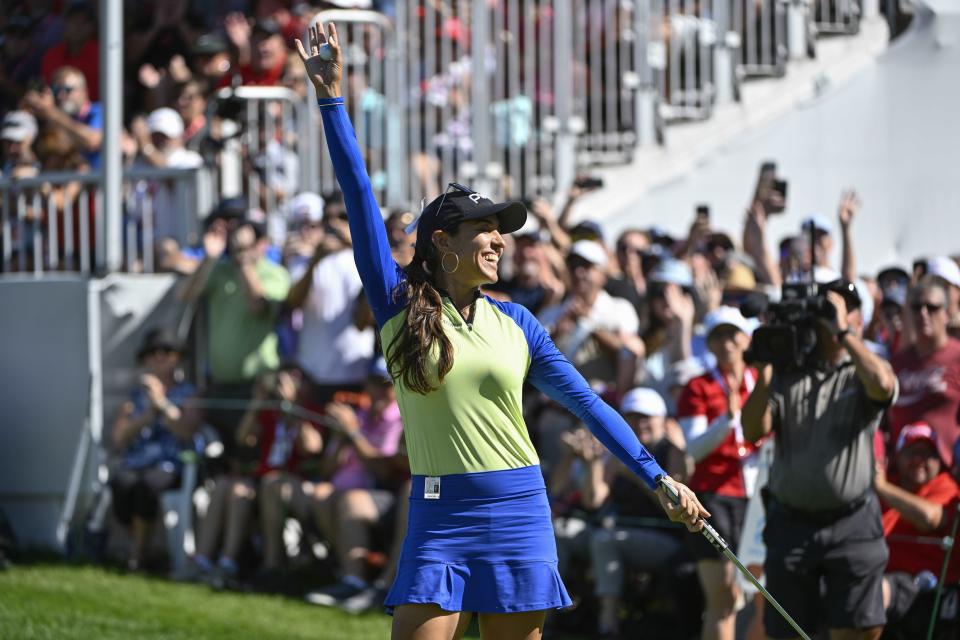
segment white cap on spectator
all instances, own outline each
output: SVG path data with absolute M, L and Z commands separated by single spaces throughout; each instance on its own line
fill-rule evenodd
M 950 284 L 956 287 L 960 287 L 960 268 L 954 260 L 945 256 L 940 256 L 931 258 L 927 261 L 927 273 L 934 276 L 941 278 Z
M 731 306 L 721 306 L 707 314 L 703 321 L 704 334 L 708 339 L 712 332 L 719 327 L 724 326 L 732 326 L 744 333 L 748 335 L 752 335 L 755 325 L 749 320 L 743 316 L 739 309 Z
M 342 9 L 370 9 L 372 5 L 372 0 L 326 0 L 326 2 Z
M 302 192 L 293 197 L 287 205 L 287 215 L 290 222 L 296 224 L 302 224 L 308 222 L 316 223 L 321 221 L 323 217 L 324 199 L 318 194 L 311 192 Z
M 650 388 L 640 387 L 628 391 L 624 396 L 621 403 L 620 410 L 622 414 L 627 414 L 632 413 L 655 417 L 664 417 L 667 413 L 666 405 L 662 396 L 656 391 Z
M 570 250 L 571 254 L 579 257 L 604 270 L 607 265 L 607 254 L 605 249 L 600 243 L 593 240 L 579 240 L 574 242 Z
M 806 231 L 809 227 L 812 224 L 817 231 L 821 231 L 827 234 L 831 234 L 833 230 L 832 224 L 825 216 L 818 214 L 813 214 L 803 219 L 801 226 L 802 230 Z
M 175 139 L 179 138 L 183 135 L 184 127 L 182 118 L 176 111 L 168 107 L 163 107 L 151 112 L 148 118 L 147 123 L 150 133 L 159 133 L 171 139 Z
M 816 266 L 814 269 L 814 281 L 819 284 L 827 284 L 841 279 L 842 277 L 840 273 L 828 267 Z
M 902 450 L 914 442 L 921 440 L 928 440 L 936 450 L 937 442 L 937 434 L 927 422 L 917 422 L 911 424 L 905 425 L 901 430 L 896 442 L 895 453 L 899 454 Z
M 37 122 L 33 115 L 25 111 L 10 111 L 5 116 L 2 123 L 2 131 L 0 131 L 0 139 L 8 140 L 16 142 L 23 142 L 27 140 L 32 139 L 36 136 L 38 129 Z
M 650 274 L 649 278 L 650 282 L 666 284 L 674 284 L 685 288 L 689 288 L 693 286 L 693 280 L 692 273 L 689 266 L 685 262 L 672 258 L 668 258 L 661 261 Z

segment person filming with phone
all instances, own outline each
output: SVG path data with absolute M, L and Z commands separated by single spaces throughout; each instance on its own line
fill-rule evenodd
M 894 402 L 898 382 L 889 364 L 870 351 L 861 338 L 862 322 L 857 289 L 848 281 L 836 280 L 823 284 L 784 285 L 783 302 L 770 306 L 768 323 L 755 331 L 748 360 L 762 363 L 755 387 L 742 410 L 743 436 L 753 443 L 771 432 L 775 439 L 775 453 L 766 490 L 766 525 L 763 537 L 767 552 L 764 568 L 768 588 L 811 636 L 821 625 L 829 628 L 831 640 L 879 638 L 885 622 L 881 583 L 888 556 L 883 536 L 879 504 L 874 491 L 874 435 L 884 410 Z M 796 632 L 768 604 L 763 620 L 768 638 L 796 638 Z

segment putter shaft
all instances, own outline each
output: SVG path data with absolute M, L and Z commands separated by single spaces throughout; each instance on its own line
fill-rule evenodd
M 748 570 L 730 548 L 729 545 L 709 523 L 703 520 L 703 528 L 700 532 L 713 546 L 736 566 L 752 583 L 777 612 L 778 611 L 803 640 L 810 640 L 810 638 L 767 590 Z M 662 475 L 658 480 L 658 484 L 663 488 L 666 495 L 674 504 L 679 505 L 680 499 L 675 487 Z

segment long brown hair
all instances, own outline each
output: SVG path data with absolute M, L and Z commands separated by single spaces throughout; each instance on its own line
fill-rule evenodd
M 425 238 L 426 242 L 419 242 L 412 261 L 405 269 L 406 281 L 395 295 L 406 299 L 407 313 L 403 325 L 384 350 L 389 368 L 395 378 L 401 378 L 405 386 L 412 391 L 425 395 L 438 388 L 453 366 L 454 351 L 453 346 L 443 329 L 442 296 L 435 283 L 436 274 L 440 266 L 437 250 L 431 239 Z M 436 385 L 432 384 L 429 367 L 430 357 L 436 350 L 437 354 Z M 445 230 L 449 233 L 456 233 L 457 228 Z

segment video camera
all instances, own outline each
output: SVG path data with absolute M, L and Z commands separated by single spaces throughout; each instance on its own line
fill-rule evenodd
M 775 370 L 783 372 L 808 370 L 816 367 L 819 357 L 819 340 L 818 327 L 819 321 L 836 322 L 837 309 L 826 297 L 826 291 L 834 291 L 844 296 L 850 310 L 859 308 L 860 301 L 854 284 L 841 280 L 824 284 L 807 282 L 783 284 L 780 302 L 769 305 L 766 310 L 768 322 L 754 331 L 750 347 L 745 356 L 748 362 L 762 362 L 772 364 Z

